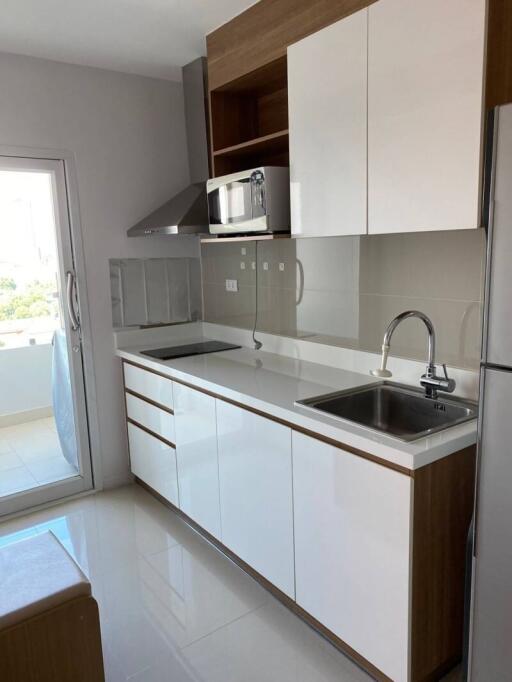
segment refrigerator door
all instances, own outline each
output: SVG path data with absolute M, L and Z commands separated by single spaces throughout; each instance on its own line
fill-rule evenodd
M 473 626 L 470 671 L 470 682 L 509 682 L 512 678 L 512 423 L 511 415 L 512 397 L 512 371 L 485 369 L 483 373 L 483 409 L 480 426 L 480 456 L 477 488 L 473 610 Z
M 512 189 L 512 104 L 495 109 L 495 125 L 492 186 L 491 195 L 494 199 L 490 207 L 489 245 L 487 269 L 486 296 L 486 322 L 484 333 L 483 362 L 491 364 L 512 367 Z

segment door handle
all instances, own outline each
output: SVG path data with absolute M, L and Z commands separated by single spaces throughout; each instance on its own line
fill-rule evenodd
M 75 277 L 73 271 L 66 271 L 66 285 L 67 301 L 68 313 L 71 324 L 72 331 L 78 331 L 80 324 L 79 316 L 74 306 L 73 293 L 74 295 Z

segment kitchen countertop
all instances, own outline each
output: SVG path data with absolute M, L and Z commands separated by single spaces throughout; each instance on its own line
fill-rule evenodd
M 411 442 L 405 442 L 344 420 L 315 413 L 294 404 L 297 400 L 380 382 L 367 375 L 245 347 L 239 349 L 169 360 L 159 360 L 143 355 L 139 351 L 165 346 L 180 345 L 207 340 L 196 336 L 162 343 L 150 343 L 121 347 L 115 351 L 119 357 L 237 402 L 313 432 L 397 465 L 412 470 L 419 468 L 476 442 L 477 427 L 476 419 Z

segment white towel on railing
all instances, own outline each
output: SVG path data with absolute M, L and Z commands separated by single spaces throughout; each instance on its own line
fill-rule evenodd
M 65 331 L 59 328 L 54 334 L 52 342 L 53 347 L 52 366 L 52 395 L 54 415 L 58 435 L 63 455 L 67 461 L 78 469 L 77 447 L 69 366 L 69 362 Z

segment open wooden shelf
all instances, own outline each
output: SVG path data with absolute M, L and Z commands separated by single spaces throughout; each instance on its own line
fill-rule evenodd
M 257 241 L 261 241 L 281 239 L 291 239 L 291 233 L 276 233 L 274 234 L 260 234 L 232 236 L 220 237 L 209 236 L 207 237 L 202 237 L 200 240 L 201 243 L 217 243 L 217 244 L 238 242 Z
M 252 72 L 209 92 L 211 144 L 211 164 L 214 177 L 265 165 L 289 166 L 288 135 L 287 63 L 285 57 L 281 57 Z
M 284 152 L 288 149 L 288 129 L 286 129 L 252 139 L 213 152 L 215 158 L 222 156 L 231 158 L 255 154 L 272 154 Z

